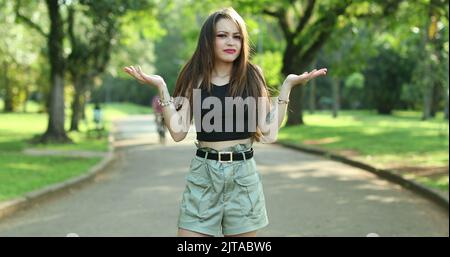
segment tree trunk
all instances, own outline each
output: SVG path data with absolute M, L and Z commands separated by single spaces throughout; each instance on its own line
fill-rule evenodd
M 4 101 L 4 112 L 13 112 L 14 110 L 13 98 L 13 93 L 10 82 L 8 78 L 8 63 L 5 61 L 3 62 L 4 72 L 3 76 L 4 80 L 4 86 L 5 90 Z
M 70 131 L 79 131 L 79 121 L 85 119 L 85 95 L 88 88 L 88 84 L 89 78 L 86 77 L 86 75 L 77 75 L 73 74 L 74 94 L 72 105 L 72 109 L 71 124 Z
M 445 87 L 444 94 L 445 98 L 444 113 L 444 118 L 447 120 L 449 120 L 449 64 L 449 60 L 447 57 L 446 66 L 446 71 L 447 69 L 446 76 Z
M 309 96 L 309 110 L 312 115 L 315 112 L 316 108 L 316 80 L 313 80 L 311 83 L 310 87 Z
M 87 100 L 86 95 L 87 91 L 85 91 L 81 98 L 81 102 L 80 117 L 81 120 L 85 120 L 86 118 L 86 98 Z
M 333 108 L 333 118 L 337 118 L 338 116 L 338 112 L 340 108 L 340 80 L 336 78 L 334 78 L 332 82 L 332 90 Z
M 44 143 L 51 142 L 58 142 L 63 143 L 71 141 L 66 134 L 64 127 L 65 118 L 64 109 L 64 78 L 65 64 L 63 54 L 63 24 L 60 12 L 60 5 L 57 0 L 46 0 L 50 18 L 50 32 L 48 38 L 48 46 L 50 65 L 51 69 L 50 73 L 51 77 L 51 82 L 49 112 L 49 118 L 47 130 L 42 137 L 40 141 Z
M 428 86 L 429 87 L 424 88 L 423 103 L 423 111 L 422 120 L 428 120 L 431 116 L 432 95 L 432 92 L 433 88 Z
M 439 107 L 441 96 L 441 92 L 440 83 L 442 82 L 435 82 L 433 86 L 432 93 L 432 99 L 430 116 L 433 118 L 435 118 L 438 111 L 439 111 Z
M 290 101 L 287 110 L 289 111 L 287 119 L 286 126 L 300 125 L 304 125 L 303 116 L 304 88 L 304 86 L 296 86 L 291 90 L 290 97 Z M 285 77 L 291 74 L 298 74 L 303 72 L 301 71 L 308 66 L 310 62 L 306 63 L 302 63 L 298 65 L 294 65 L 294 58 L 299 55 L 299 54 L 293 44 L 288 41 L 288 45 L 286 49 L 284 54 L 282 72 Z
M 429 42 L 429 37 L 428 33 L 432 15 L 432 11 L 431 2 L 428 5 L 428 10 L 426 20 L 422 34 L 421 46 L 422 60 L 425 64 L 423 68 L 424 70 L 423 72 L 424 76 L 430 76 L 431 72 L 430 63 L 426 48 Z M 422 120 L 427 120 L 430 118 L 431 112 L 433 86 L 431 85 L 432 81 L 429 77 L 428 79 L 422 78 L 425 79 L 425 84 L 421 86 L 423 86 L 423 109 Z
M 27 113 L 27 105 L 30 93 L 29 83 L 25 83 L 24 88 L 24 99 L 22 107 L 22 111 L 25 113 Z M 30 69 L 28 66 L 27 71 L 27 73 L 30 73 Z
M 447 120 L 449 120 L 449 85 L 447 80 L 447 86 L 445 92 L 445 99 L 444 114 L 444 118 Z
M 80 79 L 76 79 L 74 82 L 74 93 L 72 105 L 71 107 L 72 111 L 70 130 L 71 131 L 79 131 L 80 109 L 81 103 L 82 90 L 81 87 L 83 86 L 78 84 L 82 83 Z
M 23 112 L 26 113 L 27 113 L 27 105 L 29 97 L 30 91 L 29 93 L 29 88 L 26 84 L 24 91 L 25 95 L 23 105 Z

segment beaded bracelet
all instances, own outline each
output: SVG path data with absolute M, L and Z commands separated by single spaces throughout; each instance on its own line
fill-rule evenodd
M 173 96 L 172 98 L 171 96 L 169 100 L 164 102 L 160 99 L 158 99 L 158 102 L 162 108 L 163 107 L 170 105 L 172 102 L 173 104 Z
M 282 103 L 287 104 L 289 103 L 289 99 L 285 100 L 279 99 L 278 97 L 278 104 L 284 104 Z

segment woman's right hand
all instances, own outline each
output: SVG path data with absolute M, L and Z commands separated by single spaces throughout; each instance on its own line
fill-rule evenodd
M 148 75 L 146 74 L 142 71 L 140 66 L 136 67 L 132 66 L 128 66 L 123 68 L 123 70 L 130 75 L 140 82 L 140 83 L 152 85 L 158 87 L 156 88 L 160 88 L 166 85 L 164 80 L 161 76 L 157 75 Z

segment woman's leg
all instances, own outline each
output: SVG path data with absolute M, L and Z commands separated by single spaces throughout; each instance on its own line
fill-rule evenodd
M 256 237 L 256 232 L 258 231 L 250 231 L 252 232 L 248 232 L 234 235 L 224 235 L 224 237 Z
M 177 236 L 180 237 L 213 237 L 210 235 L 204 234 L 187 230 L 180 228 L 179 227 Z

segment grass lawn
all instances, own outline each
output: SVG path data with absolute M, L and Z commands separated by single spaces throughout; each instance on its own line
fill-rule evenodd
M 45 130 L 47 126 L 47 114 L 37 112 L 39 108 L 36 104 L 30 103 L 27 107 L 28 113 L 0 113 L 0 201 L 10 199 L 24 194 L 33 190 L 77 176 L 89 170 L 89 168 L 99 162 L 101 158 L 97 157 L 89 158 L 81 158 L 57 156 L 30 156 L 21 152 L 28 148 L 33 148 L 66 151 L 85 151 L 106 152 L 108 149 L 108 137 L 99 138 L 93 137 L 88 137 L 86 131 L 94 126 L 92 120 L 92 106 L 87 106 L 87 122 L 80 122 L 80 132 L 69 132 L 68 135 L 75 142 L 72 144 L 63 144 L 35 145 L 28 142 L 33 136 L 42 134 Z M 147 114 L 151 112 L 151 108 L 128 104 L 123 104 L 115 103 L 102 106 L 104 112 L 106 132 L 110 129 L 112 119 L 122 117 L 131 114 Z M 66 116 L 66 128 L 69 128 L 70 122 L 69 123 L 70 112 Z
M 313 114 L 304 113 L 305 126 L 283 127 L 280 131 L 278 141 L 286 142 L 324 149 L 370 164 L 375 167 L 394 170 L 399 174 L 440 190 L 448 191 L 448 141 L 449 130 L 448 121 L 444 121 L 441 115 L 431 121 L 420 121 L 421 113 L 417 112 L 402 111 L 394 112 L 392 116 L 379 115 L 371 111 L 340 111 L 338 119 L 333 119 L 330 112 L 317 112 Z

